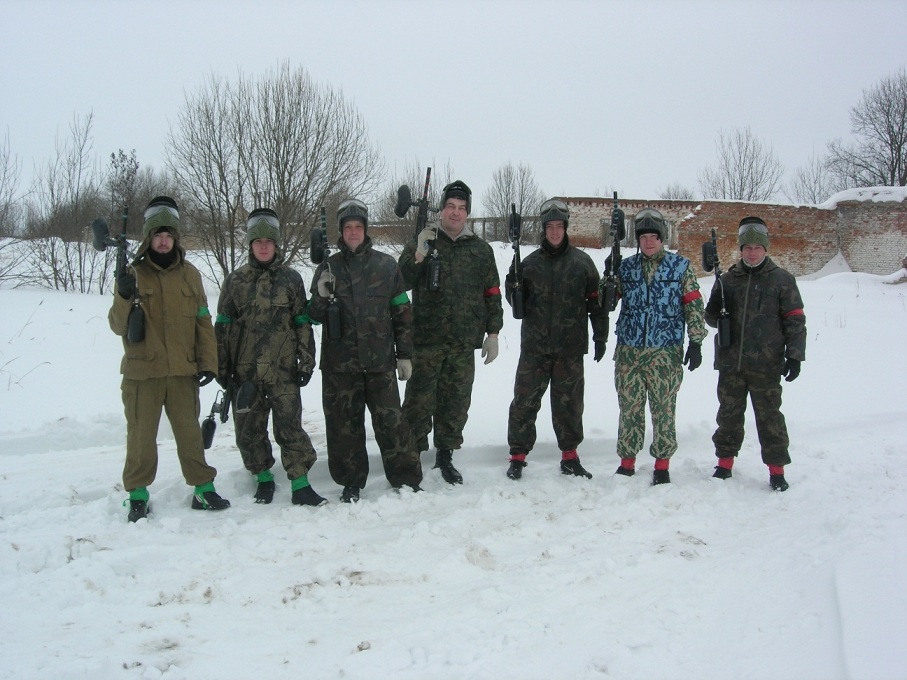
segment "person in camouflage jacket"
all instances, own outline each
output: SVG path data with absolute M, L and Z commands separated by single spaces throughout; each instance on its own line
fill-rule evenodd
M 414 242 L 406 245 L 398 261 L 407 287 L 413 291 L 414 334 L 413 374 L 407 385 L 403 409 L 411 426 L 419 452 L 429 449 L 428 434 L 433 431 L 434 444 L 437 449 L 435 464 L 448 484 L 462 483 L 462 476 L 452 463 L 452 452 L 462 445 L 475 374 L 475 350 L 481 347 L 485 365 L 491 363 L 498 354 L 498 334 L 503 325 L 503 311 L 499 277 L 493 252 L 489 244 L 474 234 L 466 224 L 471 205 L 471 191 L 465 183 L 456 180 L 442 189 L 440 204 L 440 228 L 425 227 Z M 437 290 L 429 290 L 429 274 L 435 265 L 440 265 L 440 284 Z
M 313 322 L 322 323 L 321 344 L 322 398 L 325 417 L 329 467 L 333 480 L 343 487 L 341 502 L 356 502 L 367 481 L 369 466 L 366 445 L 365 410 L 368 406 L 386 477 L 395 489 L 406 485 L 419 492 L 422 475 L 420 457 L 401 407 L 397 378 L 407 380 L 412 372 L 412 311 L 399 268 L 393 257 L 375 250 L 367 233 L 368 211 L 362 202 L 351 199 L 341 203 L 337 213 L 339 230 L 338 251 L 319 266 L 313 277 L 309 315 Z M 328 309 L 332 304 L 339 308 L 339 329 L 328 328 Z
M 803 304 L 795 278 L 787 271 L 777 266 L 767 255 L 769 244 L 768 229 L 764 221 L 757 217 L 746 217 L 740 223 L 737 234 L 742 258 L 717 280 L 705 311 L 705 321 L 716 328 L 723 306 L 730 319 L 730 342 L 723 348 L 715 338 L 715 369 L 719 370 L 717 428 L 713 436 L 718 463 L 713 476 L 722 479 L 731 478 L 733 464 L 744 439 L 744 416 L 748 397 L 752 401 L 763 462 L 769 467 L 770 487 L 779 492 L 790 487 L 784 475 L 784 466 L 790 463 L 788 434 L 784 417 L 781 411 L 781 376 L 789 382 L 799 377 L 801 363 L 805 358 L 806 332 Z
M 641 252 L 622 261 L 618 270 L 618 291 L 621 301 L 621 310 L 616 326 L 615 379 L 620 411 L 617 450 L 621 463 L 616 474 L 630 476 L 634 474 L 637 453 L 642 449 L 645 435 L 645 407 L 648 400 L 654 436 L 649 453 L 655 458 L 653 484 L 670 483 L 669 462 L 677 447 L 675 419 L 676 400 L 683 378 L 683 364 L 693 371 L 702 364 L 701 343 L 707 336 L 703 315 L 703 303 L 697 280 L 688 259 L 665 250 L 668 228 L 660 211 L 646 207 L 635 215 L 634 228 Z M 689 331 L 689 344 L 685 355 L 683 351 L 685 328 Z
M 591 258 L 584 252 L 570 245 L 566 231 L 569 224 L 569 209 L 563 201 L 553 199 L 541 204 L 539 220 L 545 232 L 541 247 L 523 260 L 519 280 L 512 265 L 505 284 L 506 298 L 511 305 L 514 286 L 519 285 L 523 292 L 524 312 L 521 327 L 521 348 L 514 386 L 514 397 L 509 409 L 508 434 L 510 461 L 506 476 L 515 480 L 521 478 L 527 455 L 536 442 L 536 420 L 543 396 L 550 383 L 550 399 L 553 425 L 561 455 L 561 473 L 592 478 L 580 462 L 576 449 L 583 440 L 584 382 L 584 356 L 588 350 L 588 325 L 591 320 L 596 363 L 603 357 L 608 329 L 608 318 L 598 301 L 599 275 Z
M 246 242 L 249 249 L 249 261 L 229 274 L 222 287 L 215 327 L 219 352 L 218 382 L 225 388 L 233 386 L 233 406 L 236 440 L 244 465 L 258 482 L 254 497 L 256 503 L 269 504 L 276 490 L 272 469 L 275 461 L 267 431 L 269 416 L 273 419 L 274 438 L 281 450 L 281 460 L 291 484 L 292 504 L 314 506 L 327 502 L 310 485 L 307 474 L 316 461 L 316 452 L 302 424 L 302 402 L 299 389 L 308 384 L 315 366 L 315 348 L 311 325 L 306 314 L 307 298 L 301 275 L 282 261 L 278 215 L 270 209 L 258 208 L 250 213 L 247 222 Z
M 217 494 L 213 484 L 217 470 L 206 462 L 199 419 L 200 410 L 199 387 L 211 383 L 217 368 L 217 350 L 206 296 L 199 271 L 186 260 L 186 252 L 180 244 L 180 218 L 177 204 L 168 196 L 158 196 L 151 200 L 143 216 L 143 240 L 131 265 L 127 267 L 124 259 L 120 267 L 109 323 L 114 333 L 123 337 L 124 355 L 121 365 L 123 401 L 127 424 L 127 447 L 123 478 L 124 487 L 129 493 L 130 508 L 128 519 L 133 522 L 143 518 L 150 512 L 148 488 L 156 477 L 158 461 L 157 436 L 162 407 L 166 412 L 175 439 L 182 472 L 187 483 L 196 488 L 191 504 L 194 509 L 221 510 L 231 504 Z M 127 337 L 130 313 L 144 314 L 144 337 L 132 342 Z

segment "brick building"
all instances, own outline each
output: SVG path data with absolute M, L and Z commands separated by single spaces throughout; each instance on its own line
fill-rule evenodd
M 907 187 L 874 187 L 840 192 L 819 206 L 800 206 L 713 200 L 695 201 L 620 199 L 619 204 L 626 214 L 628 235 L 623 244 L 628 247 L 635 245 L 632 226 L 634 214 L 644 207 L 654 207 L 663 213 L 672 231 L 667 246 L 690 258 L 699 268 L 702 243 L 710 238 L 710 229 L 716 228 L 720 259 L 725 269 L 738 259 L 737 226 L 743 217 L 755 214 L 769 225 L 772 259 L 796 276 L 815 273 L 841 252 L 853 271 L 884 275 L 899 270 L 907 253 Z M 604 242 L 610 222 L 612 200 L 604 198 L 564 198 L 571 210 L 570 231 L 571 244 L 599 248 Z

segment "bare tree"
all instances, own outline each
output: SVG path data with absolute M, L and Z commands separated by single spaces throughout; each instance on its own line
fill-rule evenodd
M 864 91 L 862 99 L 850 112 L 851 130 L 858 138 L 854 143 L 846 143 L 838 140 L 829 144 L 829 169 L 834 178 L 835 189 L 871 186 L 907 186 L 907 69 L 902 68 L 898 73 L 881 81 L 874 87 Z
M 524 217 L 522 242 L 533 242 L 539 235 L 539 227 L 536 219 L 541 205 L 547 197 L 537 184 L 534 173 L 530 166 L 522 164 L 516 167 L 509 163 L 498 168 L 493 172 L 491 185 L 484 193 L 482 198 L 486 216 L 492 220 L 492 232 L 490 236 L 486 234 L 488 240 L 508 240 L 507 227 L 508 217 L 511 213 L 511 204 L 515 204 L 517 211 Z
M 748 201 L 766 201 L 772 199 L 779 189 L 784 169 L 770 146 L 765 145 L 755 137 L 749 127 L 737 129 L 730 133 L 720 132 L 717 147 L 717 162 L 715 166 L 703 169 L 699 174 L 700 189 L 706 198 L 726 199 Z
M 668 200 L 685 200 L 690 201 L 697 200 L 694 191 L 685 187 L 678 183 L 674 183 L 658 191 L 657 195 L 659 199 Z
M 6 137 L 0 141 L 0 282 L 13 278 L 17 272 L 22 256 L 23 250 L 17 247 L 17 241 L 16 237 L 19 231 L 20 208 L 17 194 L 20 174 L 20 165 L 17 157 L 11 153 L 9 142 L 9 136 L 7 131 Z
M 791 202 L 797 204 L 810 204 L 815 205 L 824 201 L 835 192 L 832 182 L 832 178 L 829 173 L 827 161 L 814 153 L 810 158 L 807 165 L 800 167 L 784 193 Z
M 362 196 L 376 190 L 382 169 L 377 149 L 370 142 L 364 120 L 340 92 L 314 83 L 303 68 L 293 70 L 285 63 L 278 70 L 258 79 L 241 76 L 234 85 L 212 75 L 205 87 L 187 99 L 168 137 L 168 164 L 181 194 L 193 233 L 208 252 L 210 275 L 217 282 L 236 266 L 244 247 L 238 248 L 247 213 L 256 207 L 271 207 L 280 215 L 282 224 L 281 245 L 287 261 L 294 261 L 308 245 L 311 229 L 318 224 L 320 208 L 330 199 L 344 194 Z
M 100 198 L 101 172 L 91 158 L 91 134 L 93 114 L 89 113 L 81 119 L 74 117 L 70 127 L 70 138 L 67 142 L 56 141 L 56 156 L 46 164 L 46 168 L 34 181 L 28 204 L 26 235 L 31 241 L 29 250 L 32 256 L 27 275 L 30 282 L 58 289 L 88 292 L 99 277 L 103 277 L 105 255 L 93 250 L 89 226 L 95 217 L 106 212 L 106 202 Z

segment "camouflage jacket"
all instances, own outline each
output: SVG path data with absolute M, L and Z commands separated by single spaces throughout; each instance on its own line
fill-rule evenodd
M 544 239 L 541 247 L 522 260 L 521 277 L 524 299 L 524 316 L 521 329 L 521 351 L 539 354 L 582 355 L 588 352 L 588 318 L 591 322 L 594 340 L 606 340 L 608 331 L 608 318 L 598 301 L 599 275 L 591 258 L 584 252 L 570 245 L 567 235 L 561 247 L 555 249 Z M 507 301 L 511 303 L 512 287 L 508 285 L 506 289 Z M 507 276 L 507 284 L 512 284 L 514 278 L 512 273 Z
M 447 347 L 465 349 L 477 349 L 481 347 L 486 333 L 497 334 L 503 326 L 503 311 L 499 276 L 493 251 L 489 244 L 466 229 L 454 241 L 440 228 L 435 248 L 441 263 L 440 291 L 427 291 L 426 284 L 428 258 L 419 264 L 415 260 L 415 241 L 407 244 L 398 261 L 408 290 L 413 290 L 414 341 L 417 346 Z
M 268 384 L 278 384 L 298 381 L 300 373 L 312 373 L 315 365 L 315 348 L 311 325 L 306 315 L 307 297 L 301 274 L 284 264 L 279 250 L 273 262 L 265 267 L 250 254 L 248 263 L 238 268 L 227 276 L 221 291 L 215 328 L 218 342 L 219 362 L 218 376 L 225 377 L 231 374 L 236 382 L 253 381 Z
M 719 278 L 724 290 L 725 305 L 731 320 L 731 345 L 721 349 L 716 342 L 714 367 L 718 370 L 747 371 L 782 375 L 785 358 L 805 361 L 806 327 L 802 301 L 795 278 L 767 257 L 760 267 L 750 268 L 738 262 Z M 721 307 L 721 290 L 717 284 L 712 290 L 705 314 L 706 321 L 712 328 L 716 326 Z
M 335 301 L 340 307 L 342 336 L 333 341 L 322 331 L 320 368 L 325 371 L 342 372 L 383 372 L 395 370 L 397 358 L 411 358 L 413 336 L 412 323 L 412 307 L 405 291 L 402 275 L 394 258 L 373 249 L 371 239 L 367 238 L 353 253 L 340 239 L 339 250 L 318 267 L 313 277 L 309 315 L 314 323 L 324 323 L 330 299 L 319 296 L 316 284 L 323 270 L 328 266 L 335 277 Z
M 161 268 L 145 256 L 151 237 L 141 243 L 136 261 L 131 265 L 136 279 L 136 293 L 145 317 L 145 338 L 142 342 L 131 343 L 126 340 L 128 317 L 133 303 L 133 299 L 125 299 L 115 292 L 113 304 L 108 316 L 110 328 L 118 335 L 123 336 L 124 355 L 121 365 L 121 372 L 125 378 L 139 380 L 172 376 L 193 376 L 203 371 L 216 371 L 218 359 L 217 350 L 206 296 L 199 271 L 185 260 L 185 251 L 177 245 L 177 260 L 167 268 Z

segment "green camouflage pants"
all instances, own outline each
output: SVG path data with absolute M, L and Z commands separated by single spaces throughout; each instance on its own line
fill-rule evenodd
M 712 438 L 718 458 L 736 456 L 743 442 L 745 413 L 748 395 L 753 405 L 763 462 L 767 465 L 788 465 L 791 461 L 788 451 L 789 440 L 785 419 L 780 410 L 782 399 L 781 376 L 758 373 L 743 373 L 720 370 L 717 390 L 719 408 L 716 420 L 718 427 Z
M 395 372 L 344 373 L 323 371 L 323 406 L 325 417 L 329 467 L 332 478 L 338 485 L 365 488 L 369 472 L 369 466 L 366 446 L 365 407 L 369 410 L 377 444 L 380 450 L 386 478 L 393 487 L 418 485 L 422 480 L 421 460 L 414 444 L 409 424 L 403 416 Z
M 433 431 L 434 446 L 439 449 L 459 449 L 463 441 L 462 433 L 467 421 L 475 372 L 474 349 L 425 347 L 415 347 L 412 359 L 413 374 L 407 382 L 403 411 L 412 429 L 417 448 L 420 452 L 428 450 L 428 434 Z
M 198 380 L 193 376 L 173 376 L 141 380 L 123 379 L 121 384 L 122 398 L 127 424 L 127 448 L 123 476 L 124 487 L 127 491 L 151 485 L 156 476 L 158 461 L 157 436 L 162 410 L 166 412 L 176 442 L 178 458 L 184 478 L 189 485 L 195 486 L 210 482 L 216 477 L 216 469 L 206 463 L 199 420 L 200 409 Z
M 681 360 L 681 348 L 635 350 L 625 347 L 618 347 L 618 358 L 615 365 L 615 382 L 620 410 L 617 451 L 620 458 L 635 458 L 643 447 L 645 435 L 645 409 L 647 400 L 652 422 L 653 438 L 649 453 L 656 459 L 669 459 L 677 449 L 675 424 L 676 400 L 683 377 L 683 368 Z M 633 361 L 621 361 L 620 353 L 628 350 L 638 358 Z
M 236 440 L 245 468 L 254 475 L 269 469 L 275 464 L 267 429 L 269 416 L 272 417 L 275 441 L 281 449 L 281 461 L 290 481 L 308 474 L 316 459 L 316 454 L 310 439 L 302 426 L 302 405 L 299 388 L 293 381 L 270 385 L 257 382 L 249 413 L 240 414 L 235 412 L 235 399 L 233 405 Z
M 509 409 L 508 432 L 508 443 L 512 453 L 530 453 L 536 441 L 536 420 L 543 396 L 550 384 L 550 401 L 553 424 L 559 449 L 565 451 L 576 449 L 583 440 L 584 382 L 584 355 L 567 356 L 549 355 L 537 355 L 530 352 L 522 352 L 519 359 L 514 386 L 514 397 Z

